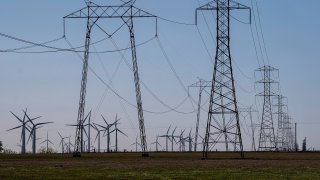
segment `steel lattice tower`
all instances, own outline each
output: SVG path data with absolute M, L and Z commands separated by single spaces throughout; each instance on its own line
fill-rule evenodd
M 256 114 L 260 113 L 252 107 L 254 106 L 251 106 L 247 108 L 239 108 L 240 115 L 242 113 L 247 113 L 247 115 L 249 115 L 251 126 L 250 124 L 251 129 L 252 139 L 251 149 L 252 151 L 256 151 L 255 136 L 255 131 L 256 127 L 257 127 L 255 123 L 253 123 L 253 118 L 252 114 L 254 113 L 258 113 Z
M 273 119 L 272 106 L 271 97 L 276 95 L 271 89 L 271 85 L 277 82 L 271 78 L 271 73 L 272 71 L 276 71 L 278 70 L 270 66 L 263 66 L 256 70 L 256 72 L 261 72 L 262 76 L 263 76 L 262 80 L 257 81 L 256 83 L 264 84 L 263 85 L 263 89 L 264 89 L 262 93 L 257 94 L 257 96 L 262 96 L 264 100 L 263 102 L 262 119 L 260 131 L 259 142 L 259 151 L 272 151 L 276 150 L 276 141 L 275 136 Z
M 83 8 L 68 15 L 64 17 L 64 19 L 68 18 L 79 19 L 87 19 L 87 28 L 85 44 L 85 49 L 83 63 L 83 68 L 81 86 L 79 107 L 78 114 L 77 123 L 76 138 L 75 145 L 74 156 L 80 156 L 80 150 L 82 153 L 82 145 L 81 140 L 82 134 L 81 127 L 83 123 L 84 119 L 85 104 L 86 88 L 89 56 L 90 38 L 92 28 L 96 24 L 98 20 L 103 19 L 117 18 L 122 20 L 123 24 L 120 28 L 124 25 L 128 27 L 130 35 L 131 48 L 132 56 L 134 79 L 137 105 L 139 126 L 140 130 L 140 134 L 142 151 L 142 156 L 148 156 L 147 149 L 146 135 L 145 131 L 144 120 L 140 87 L 140 80 L 139 76 L 136 49 L 133 21 L 134 18 L 157 18 L 157 17 L 145 11 L 135 7 L 133 5 L 135 1 L 130 0 L 118 6 L 103 6 L 97 5 L 91 2 L 87 2 L 87 7 Z M 110 38 L 117 30 L 109 34 L 107 34 Z M 102 29 L 98 26 L 104 33 L 108 33 Z
M 216 36 L 217 43 L 215 60 L 211 92 L 209 110 L 203 149 L 203 157 L 204 159 L 208 158 L 208 151 L 210 151 L 212 145 L 213 147 L 219 143 L 225 144 L 225 150 L 230 151 L 230 145 L 232 145 L 234 150 L 240 150 L 242 159 L 244 157 L 243 152 L 243 147 L 241 134 L 239 120 L 239 114 L 237 104 L 234 81 L 230 49 L 230 10 L 239 9 L 250 9 L 250 8 L 233 1 L 227 0 L 215 0 L 204 5 L 196 10 L 216 10 L 217 14 L 216 23 L 217 21 L 217 38 Z
M 284 109 L 287 105 L 284 103 L 284 99 L 286 99 L 287 98 L 281 95 L 277 95 L 276 98 L 277 102 L 275 106 L 277 108 L 277 112 L 274 114 L 277 114 L 278 123 L 277 126 L 276 145 L 277 150 L 282 151 L 286 148 L 284 148 L 285 133 L 284 115 L 285 114 Z
M 192 87 L 198 87 L 199 89 L 198 106 L 197 116 L 196 127 L 195 136 L 194 147 L 194 151 L 197 151 L 198 139 L 199 124 L 200 120 L 201 106 L 202 94 L 205 88 L 210 87 L 211 81 L 207 81 L 200 79 L 199 80 L 199 81 L 189 86 L 189 88 Z

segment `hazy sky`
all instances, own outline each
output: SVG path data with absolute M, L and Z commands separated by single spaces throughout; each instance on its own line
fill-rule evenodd
M 75 136 L 75 129 L 64 125 L 76 123 L 79 98 L 82 64 L 77 54 L 72 52 L 28 53 L 15 53 L 1 52 L 0 81 L 1 85 L 0 102 L 0 138 L 8 148 L 19 151 L 20 129 L 9 132 L 5 131 L 21 124 L 9 113 L 11 111 L 23 117 L 22 110 L 27 108 L 31 117 L 42 116 L 39 122 L 53 121 L 55 123 L 39 129 L 38 136 L 43 141 L 48 130 L 51 141 L 55 142 L 54 149 L 59 149 L 58 131 L 65 136 Z M 320 23 L 317 19 L 320 15 L 319 9 L 320 1 L 316 0 L 299 1 L 295 0 L 257 0 L 263 33 L 270 64 L 280 70 L 281 93 L 289 99 L 289 112 L 293 122 L 298 122 L 298 141 L 301 145 L 303 137 L 308 137 L 307 146 L 319 149 L 320 144 L 318 140 L 320 124 L 318 112 L 320 106 L 319 79 L 320 35 Z M 162 44 L 175 70 L 185 87 L 196 82 L 198 77 L 211 81 L 213 68 L 212 59 L 215 54 L 215 15 L 211 11 L 198 14 L 198 26 L 200 34 L 195 25 L 180 25 L 161 20 L 158 21 L 158 39 L 152 39 L 155 34 L 155 19 L 135 19 L 135 28 L 139 69 L 142 82 L 142 99 L 145 110 L 155 112 L 165 112 L 169 109 L 158 101 L 150 92 L 157 96 L 166 106 L 175 107 L 183 103 L 176 111 L 183 112 L 192 112 L 196 106 L 195 102 L 187 98 L 188 94 L 171 69 L 158 43 Z M 21 1 L 13 0 L 2 2 L 0 9 L 1 33 L 40 43 L 63 37 L 63 17 L 85 6 L 84 1 L 78 0 L 61 1 L 38 0 Z M 255 100 L 255 96 L 262 88 L 254 88 L 254 71 L 262 62 L 260 50 L 258 61 L 255 53 L 250 26 L 232 18 L 231 49 L 235 74 L 237 96 L 240 108 L 252 105 L 261 112 L 261 99 Z M 109 122 L 113 121 L 116 115 L 121 118 L 119 127 L 130 137 L 120 137 L 120 149 L 136 149 L 131 145 L 139 133 L 136 109 L 120 99 L 103 84 L 93 73 L 89 71 L 88 78 L 86 112 L 92 109 L 94 122 L 102 124 L 101 113 L 105 116 Z M 132 72 L 128 66 L 132 64 L 130 51 L 122 51 L 124 58 L 118 52 L 98 54 L 91 53 L 89 63 L 93 71 L 130 103 L 135 104 L 135 93 Z M 208 0 L 136 0 L 136 6 L 160 17 L 190 24 L 195 22 L 195 9 Z M 169 126 L 178 126 L 178 130 L 194 131 L 196 122 L 196 113 L 181 114 L 176 112 L 162 113 L 152 113 L 144 112 L 147 135 L 148 148 L 155 148 L 150 143 L 155 141 L 155 136 L 164 134 Z M 91 52 L 110 51 L 129 47 L 128 27 L 123 27 L 113 38 L 91 46 Z M 68 19 L 66 23 L 66 37 L 74 47 L 83 46 L 85 38 L 85 20 Z M 251 146 L 249 119 L 241 119 L 245 150 L 250 150 Z M 30 45 L 0 36 L 0 49 L 4 50 Z M 97 23 L 109 32 L 119 27 L 121 20 L 101 20 Z M 107 37 L 96 26 L 92 33 L 92 43 Z M 248 22 L 248 11 L 238 11 L 231 14 L 241 21 Z M 70 48 L 65 38 L 47 45 L 62 48 Z M 203 136 L 207 115 L 203 110 L 199 134 Z M 98 5 L 118 5 L 119 1 L 115 0 L 111 1 L 95 0 Z M 21 52 L 38 52 L 52 49 L 38 48 L 22 49 Z M 204 93 L 203 100 L 203 109 L 208 110 L 208 94 Z M 190 89 L 190 95 L 196 102 L 198 89 Z M 244 4 L 250 6 L 255 0 L 240 0 Z M 253 22 L 252 29 L 257 44 L 256 30 Z M 201 38 L 201 33 L 210 54 L 208 54 Z M 255 116 L 254 123 L 260 123 L 261 119 Z M 106 139 L 102 138 L 102 147 L 105 148 Z M 256 5 L 254 6 L 255 14 L 257 19 Z M 164 139 L 160 139 L 161 143 L 164 147 Z M 92 132 L 93 141 L 96 133 Z M 30 142 L 27 150 L 31 150 Z M 113 77 L 111 84 L 109 78 Z

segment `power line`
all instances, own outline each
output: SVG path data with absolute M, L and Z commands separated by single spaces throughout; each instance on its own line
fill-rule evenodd
M 13 51 L 12 52 L 20 50 L 27 49 L 35 47 L 37 47 L 37 45 L 28 45 L 30 46 L 25 46 L 11 49 L 1 50 L 0 51 L 3 52 L 9 52 Z M 39 44 L 43 44 L 43 45 L 52 43 L 58 41 L 65 38 L 63 37 L 65 36 L 63 36 L 49 41 L 47 41 L 43 43 L 39 43 Z
M 259 33 L 256 19 L 255 10 L 253 9 L 253 13 L 252 13 L 254 21 L 254 25 L 256 30 L 256 33 L 258 41 L 259 48 L 261 55 L 262 60 L 264 65 L 266 65 L 266 63 L 264 59 L 264 54 L 262 48 L 261 41 Z M 251 0 L 251 6 L 253 7 L 253 0 Z
M 208 56 L 209 56 L 211 63 L 214 64 L 212 55 L 211 55 L 209 50 L 206 44 L 202 34 L 201 33 L 201 32 L 198 26 L 196 26 L 197 30 L 198 33 L 200 37 L 206 51 Z
M 171 60 L 170 60 L 168 55 L 165 50 L 159 38 L 160 37 L 157 37 L 157 41 L 163 55 L 164 55 L 165 59 L 174 75 L 183 89 L 186 93 L 187 94 L 189 95 L 189 93 L 186 87 L 182 81 L 178 74 L 174 68 L 174 66 L 172 64 Z M 196 102 L 191 96 L 188 96 L 191 104 L 194 110 L 195 113 L 197 111 L 196 108 L 195 108 L 193 103 L 197 103 Z
M 209 25 L 203 11 L 201 11 L 202 16 L 205 22 L 206 26 L 213 41 L 215 40 L 215 39 L 212 33 L 210 27 L 209 29 Z M 197 0 L 199 6 L 201 6 L 201 4 L 199 0 Z
M 0 52 L 14 53 L 21 54 L 38 54 L 47 53 L 66 52 L 74 52 L 78 53 L 85 52 L 82 50 L 75 50 L 83 47 L 85 46 L 80 46 L 68 49 L 61 48 L 45 45 L 65 38 L 66 38 L 66 36 L 46 42 L 42 43 L 37 43 L 19 38 L 12 36 L 6 34 L 0 33 L 0 37 L 1 36 L 14 40 L 30 44 L 33 44 L 30 46 L 28 46 L 10 49 L 2 50 L 0 50 Z M 89 53 L 95 54 L 99 54 L 112 53 L 121 51 L 125 51 L 129 49 L 131 49 L 127 47 L 127 48 L 118 49 L 114 50 L 97 51 L 93 51 Z M 22 52 L 17 50 L 19 50 L 32 48 L 35 47 L 42 47 L 51 49 L 55 49 L 54 50 L 36 51 L 24 51 Z M 138 47 L 146 44 L 150 42 L 155 39 L 155 36 L 143 42 L 136 45 L 136 47 Z M 109 38 L 104 38 L 100 40 L 90 44 L 91 45 L 93 45 L 99 43 L 108 39 L 112 37 L 107 37 Z
M 170 110 L 168 110 L 160 112 L 151 111 L 151 110 L 144 109 L 145 112 L 152 114 L 165 114 L 173 111 L 182 114 L 189 114 L 194 112 L 195 111 L 187 112 L 182 112 L 175 110 L 178 108 L 185 102 L 188 97 L 187 97 L 180 103 L 176 106 L 175 107 L 171 107 L 163 102 L 160 98 L 159 98 L 142 82 L 140 83 L 147 89 L 150 94 L 156 98 L 156 100 L 159 100 L 161 104 L 162 104 Z M 88 66 L 89 69 L 99 81 L 103 84 L 118 97 L 129 105 L 135 108 L 137 108 L 137 106 L 130 102 L 125 98 L 122 96 L 107 83 L 95 72 L 91 66 Z M 71 48 L 72 46 L 72 45 L 68 39 L 66 37 L 65 39 Z M 79 54 L 75 52 L 81 61 L 83 62 L 83 58 Z
M 269 64 L 270 64 L 269 56 L 267 50 L 265 40 L 263 31 L 262 26 L 260 15 L 260 12 L 257 0 L 255 0 L 256 8 L 257 12 L 258 20 L 259 25 L 262 39 L 263 44 L 266 57 Z
M 194 26 L 196 24 L 192 23 L 189 23 L 181 22 L 169 19 L 157 16 L 159 19 L 172 23 L 182 25 L 190 26 Z
M 141 83 L 146 90 L 161 104 L 169 109 L 170 110 L 159 113 L 162 114 L 167 113 L 173 111 L 182 114 L 189 114 L 194 112 L 196 111 L 185 112 L 177 111 L 178 108 L 183 105 L 185 101 L 188 97 L 185 99 L 180 103 L 177 106 L 173 107 L 170 106 L 165 103 L 154 93 L 151 90 L 144 82 L 140 80 Z M 125 57 L 123 53 L 119 52 L 120 55 L 122 60 L 123 60 L 130 70 L 133 71 L 133 69 L 129 62 L 128 61 Z M 111 40 L 116 49 L 118 46 L 115 41 L 111 38 Z

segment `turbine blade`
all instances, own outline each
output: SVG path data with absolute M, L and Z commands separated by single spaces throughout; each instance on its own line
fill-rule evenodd
M 10 111 L 12 115 L 16 117 L 20 122 L 23 122 L 19 117 L 12 112 Z
M 170 130 L 171 126 L 171 125 L 170 125 L 167 131 L 167 136 Z
M 21 127 L 23 126 L 21 125 L 16 127 L 15 127 L 8 130 L 6 131 L 9 131 L 20 128 Z
M 125 133 L 118 129 L 119 132 L 127 137 L 128 137 Z
M 101 115 L 104 121 L 107 125 L 109 125 L 107 121 L 106 120 L 103 115 Z

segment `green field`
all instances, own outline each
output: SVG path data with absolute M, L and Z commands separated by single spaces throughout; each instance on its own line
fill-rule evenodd
M 150 153 L 150 158 L 142 158 L 140 153 L 122 153 L 82 154 L 82 158 L 75 158 L 67 154 L 63 155 L 59 154 L 47 155 L 0 155 L 0 179 L 269 179 L 320 179 L 320 153 L 316 152 L 302 153 L 275 153 L 269 152 L 249 153 L 245 153 L 245 159 L 239 159 L 239 154 L 235 153 L 224 153 L 220 152 L 209 154 L 210 159 L 206 160 L 201 160 L 202 153 Z

